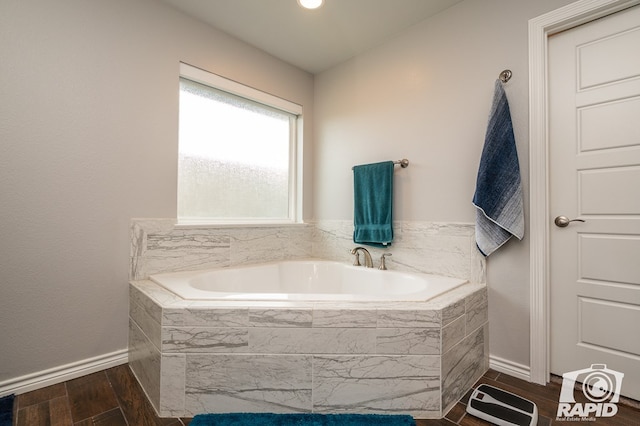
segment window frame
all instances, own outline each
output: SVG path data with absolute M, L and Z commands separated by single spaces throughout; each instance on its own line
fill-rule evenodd
M 213 225 L 272 225 L 302 223 L 302 163 L 303 107 L 298 104 L 196 67 L 180 61 L 179 77 L 208 86 L 214 89 L 247 99 L 254 102 L 292 114 L 295 118 L 290 121 L 288 202 L 288 218 L 257 218 L 253 217 L 221 218 L 216 217 L 192 219 L 177 217 L 177 225 L 182 226 Z M 176 198 L 176 207 L 179 202 Z

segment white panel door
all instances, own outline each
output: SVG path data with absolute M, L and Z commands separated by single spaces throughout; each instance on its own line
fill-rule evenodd
M 551 347 L 550 370 L 557 375 L 589 367 L 593 364 L 606 364 L 608 368 L 625 374 L 621 391 L 624 396 L 640 399 L 640 5 L 549 37 L 549 179 Z M 580 220 L 561 227 L 554 223 L 557 216 Z

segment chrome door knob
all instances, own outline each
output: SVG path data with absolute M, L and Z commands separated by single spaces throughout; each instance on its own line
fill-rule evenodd
M 555 218 L 554 222 L 556 226 L 561 227 L 561 228 L 566 227 L 572 222 L 585 222 L 585 220 L 581 219 L 570 219 L 565 216 L 559 216 Z

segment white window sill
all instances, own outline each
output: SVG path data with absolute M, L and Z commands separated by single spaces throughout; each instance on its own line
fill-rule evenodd
M 277 227 L 294 227 L 309 226 L 309 223 L 302 222 L 280 221 L 249 222 L 237 221 L 230 221 L 228 222 L 177 222 L 175 225 L 175 229 L 208 229 L 231 228 L 254 228 Z

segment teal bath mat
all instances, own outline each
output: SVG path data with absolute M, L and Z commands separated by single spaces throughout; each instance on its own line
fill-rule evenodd
M 226 414 L 207 414 L 195 415 L 189 426 L 305 426 L 415 426 L 415 420 L 410 415 L 386 415 L 364 414 L 283 414 L 261 413 L 230 413 Z

